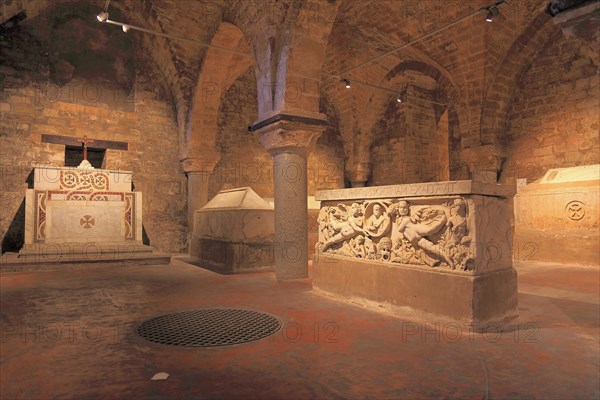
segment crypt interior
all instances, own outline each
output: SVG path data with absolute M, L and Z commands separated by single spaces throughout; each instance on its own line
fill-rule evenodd
M 80 0 L 0 0 L 0 217 L 1 399 L 206 399 L 364 399 L 592 399 L 600 397 L 600 1 L 594 0 Z M 167 341 L 165 329 L 191 323 L 195 334 L 214 323 L 209 343 Z

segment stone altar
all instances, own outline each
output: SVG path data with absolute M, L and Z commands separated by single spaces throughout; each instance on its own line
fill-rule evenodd
M 128 254 L 152 252 L 152 248 L 142 244 L 142 192 L 132 192 L 132 172 L 95 169 L 85 162 L 79 168 L 38 166 L 34 168 L 33 181 L 33 189 L 27 189 L 26 198 L 25 227 L 25 241 L 18 257 L 38 261 L 71 261 L 74 257 L 81 261 L 112 258 L 126 258 Z
M 313 285 L 317 290 L 347 298 L 363 300 L 418 314 L 430 320 L 450 320 L 478 326 L 509 320 L 517 316 L 517 273 L 512 267 L 513 198 L 515 187 L 472 181 L 454 181 L 319 191 L 315 197 L 322 202 L 319 217 L 319 236 L 313 268 Z
M 273 206 L 259 196 L 249 187 L 239 188 L 221 191 L 202 208 L 195 212 L 192 240 L 190 244 L 190 256 L 198 259 L 200 265 L 221 273 L 235 273 L 252 272 L 262 270 L 274 270 L 274 249 L 273 240 L 275 231 L 274 214 Z

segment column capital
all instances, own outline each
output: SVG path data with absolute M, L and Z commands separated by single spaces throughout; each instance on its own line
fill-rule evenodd
M 283 114 L 281 113 L 254 124 L 250 130 L 260 135 L 260 141 L 267 151 L 272 154 L 283 152 L 287 152 L 306 153 L 314 148 L 318 139 L 328 126 L 328 123 L 322 114 L 317 114 L 323 118 L 294 114 Z
M 371 166 L 369 162 L 359 162 L 355 163 L 347 163 L 345 167 L 345 172 L 347 177 L 350 181 L 353 187 L 364 187 L 369 177 L 371 170 Z
M 507 157 L 506 149 L 500 145 L 482 145 L 479 146 L 463 149 L 460 155 L 462 163 L 467 165 L 468 167 L 471 179 L 479 180 L 496 183 L 498 170 L 499 172 L 503 163 Z
M 216 165 L 220 159 L 220 155 L 215 153 L 208 153 L 203 155 L 200 157 L 191 157 L 180 160 L 181 167 L 184 173 L 188 174 L 197 173 L 210 174 L 213 172 Z

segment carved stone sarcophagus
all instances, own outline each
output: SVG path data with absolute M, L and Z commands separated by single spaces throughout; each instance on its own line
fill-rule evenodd
M 319 217 L 319 236 L 313 270 L 313 285 L 317 290 L 350 298 L 376 302 L 383 305 L 415 313 L 435 319 L 447 319 L 473 325 L 482 325 L 515 318 L 517 306 L 517 283 L 516 272 L 512 267 L 513 207 L 514 187 L 471 181 L 456 181 L 320 191 L 315 197 L 322 202 Z

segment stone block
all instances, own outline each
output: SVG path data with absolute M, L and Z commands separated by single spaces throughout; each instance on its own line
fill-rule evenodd
M 419 316 L 431 322 L 452 321 L 483 328 L 490 325 L 501 324 L 517 317 L 517 272 L 510 268 L 482 275 L 472 276 L 449 272 L 439 273 L 432 270 L 425 270 L 403 265 L 388 265 L 384 263 L 358 259 L 352 260 L 334 255 L 320 254 L 313 270 L 313 285 L 320 291 L 354 301 L 376 302 L 400 315 Z

